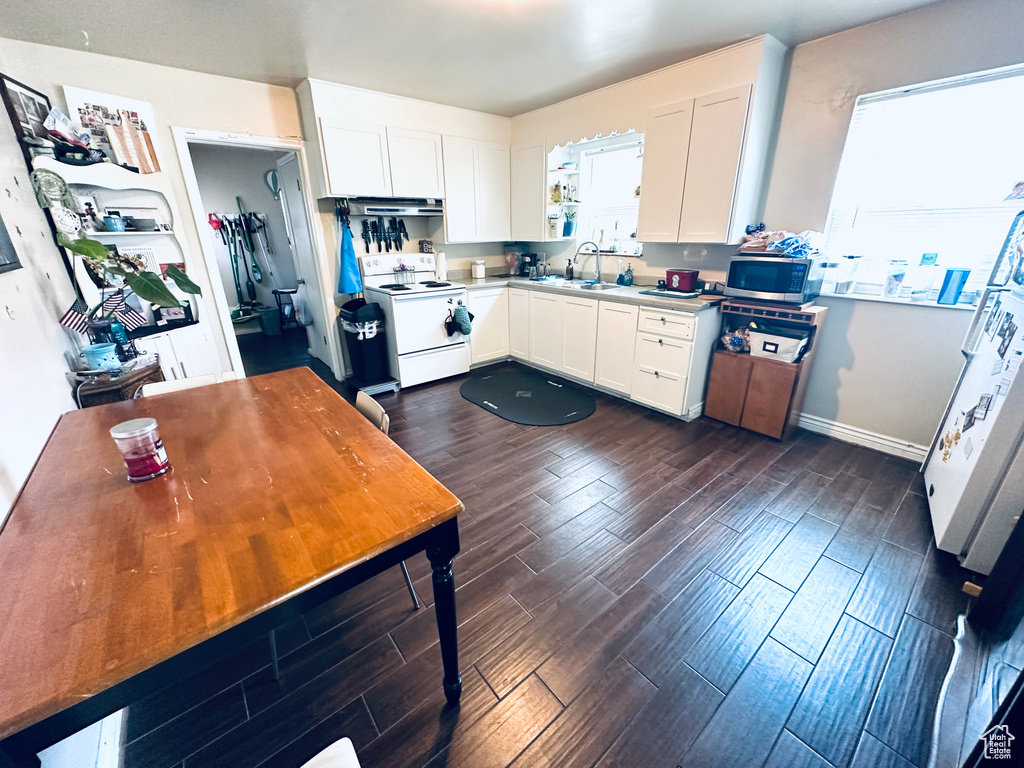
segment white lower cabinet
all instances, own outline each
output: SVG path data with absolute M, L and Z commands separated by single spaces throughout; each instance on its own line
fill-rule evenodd
M 472 331 L 469 337 L 471 356 L 471 364 L 475 365 L 507 357 L 509 353 L 510 342 L 509 325 L 509 289 L 505 287 L 480 289 L 468 292 L 468 310 L 474 315 Z
M 560 295 L 535 291 L 530 291 L 530 361 L 561 372 L 563 366 L 565 335 L 564 299 Z
M 220 372 L 220 362 L 205 332 L 201 325 L 176 329 L 172 332 L 156 334 L 138 339 L 135 344 L 140 350 L 157 353 L 164 378 L 169 381 Z
M 512 357 L 526 360 L 530 360 L 530 299 L 531 291 L 509 287 L 508 301 L 509 317 L 509 352 Z
M 634 370 L 631 393 L 631 399 L 643 404 L 651 406 L 671 413 L 675 415 L 682 415 L 686 391 L 686 377 L 643 366 L 636 366 Z
M 470 291 L 470 310 L 476 316 L 471 344 L 473 365 L 510 356 L 620 394 L 640 404 L 690 420 L 701 414 L 711 355 L 719 334 L 720 312 L 713 308 L 698 312 L 674 310 L 585 297 L 574 294 L 511 287 L 507 289 L 485 288 Z M 507 305 L 507 348 L 501 345 L 501 323 L 495 319 L 503 316 Z
M 637 336 L 637 320 L 639 308 L 638 306 L 605 301 L 599 301 L 598 318 L 595 383 L 627 395 L 630 391 L 633 368 L 634 348 Z
M 564 298 L 564 324 L 562 365 L 561 370 L 566 373 L 592 383 L 595 378 L 596 347 L 598 331 L 598 300 L 569 296 Z

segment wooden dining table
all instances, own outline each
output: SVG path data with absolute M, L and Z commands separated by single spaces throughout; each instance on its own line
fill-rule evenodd
M 452 561 L 459 549 L 457 515 L 464 508 L 458 499 L 307 367 L 66 413 L 59 420 L 0 532 L 0 764 L 38 765 L 35 753 L 185 675 L 228 655 L 242 643 L 291 620 L 312 607 L 424 550 L 430 560 L 447 699 L 454 703 L 461 695 Z M 146 416 L 155 417 L 172 467 L 164 476 L 131 484 L 108 429 L 122 421 Z

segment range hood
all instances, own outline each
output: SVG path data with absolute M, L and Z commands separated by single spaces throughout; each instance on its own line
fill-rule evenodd
M 443 200 L 437 199 L 415 198 L 369 198 L 362 197 L 349 199 L 350 212 L 352 216 L 387 217 L 439 217 L 443 215 Z

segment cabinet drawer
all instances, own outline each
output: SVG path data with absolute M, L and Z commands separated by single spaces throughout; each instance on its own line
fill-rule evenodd
M 632 380 L 631 397 L 635 401 L 658 408 L 676 415 L 681 415 L 684 403 L 686 384 L 686 376 L 680 376 L 641 366 L 635 366 Z
M 693 343 L 664 335 L 659 335 L 647 333 L 637 333 L 635 356 L 635 363 L 661 372 L 673 374 L 677 376 L 686 376 L 688 372 Z
M 646 308 L 640 308 L 638 331 L 647 332 L 684 339 L 693 339 L 696 322 L 696 316 L 669 310 L 661 310 Z

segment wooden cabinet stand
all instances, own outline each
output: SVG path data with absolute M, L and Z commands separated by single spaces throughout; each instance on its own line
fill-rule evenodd
M 733 300 L 722 304 L 723 325 L 730 329 L 744 325 L 753 318 L 787 327 L 803 327 L 812 330 L 810 347 L 799 362 L 791 363 L 717 349 L 713 357 L 703 415 L 782 440 L 797 425 L 816 348 L 816 339 L 828 309 L 821 307 L 789 310 L 776 305 L 764 305 Z
M 142 368 L 137 369 L 120 378 L 104 381 L 83 383 L 77 386 L 75 395 L 80 408 L 84 408 L 133 399 L 144 384 L 166 380 L 157 361 Z

